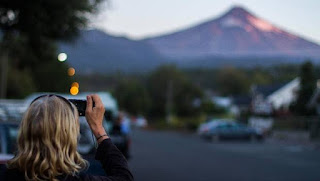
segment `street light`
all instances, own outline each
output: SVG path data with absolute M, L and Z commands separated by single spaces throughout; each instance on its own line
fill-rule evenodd
M 79 83 L 77 82 L 73 82 L 71 86 L 71 87 L 75 87 L 79 88 Z
M 68 69 L 68 75 L 70 76 L 74 76 L 75 74 L 75 69 L 71 67 Z
M 74 86 L 70 88 L 70 94 L 73 95 L 77 95 L 79 92 L 79 88 L 75 86 Z
M 58 54 L 58 59 L 60 62 L 64 62 L 67 58 L 67 54 L 65 53 L 62 53 Z

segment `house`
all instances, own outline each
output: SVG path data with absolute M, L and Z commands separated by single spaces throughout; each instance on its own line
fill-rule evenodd
M 243 115 L 245 115 L 249 112 L 250 112 L 252 97 L 249 95 L 240 95 L 236 96 L 233 96 L 232 99 L 232 104 L 230 108 L 230 113 L 231 113 L 237 117 L 237 118 L 242 119 Z
M 253 86 L 252 89 L 252 112 L 256 114 L 271 115 L 274 111 L 281 110 L 288 111 L 290 106 L 292 102 L 296 100 L 297 95 L 300 85 L 300 77 L 299 79 L 298 77 L 293 80 L 287 83 L 278 84 L 263 86 Z
M 232 99 L 228 97 L 215 96 L 214 95 L 211 99 L 212 102 L 219 107 L 226 109 L 229 109 L 231 107 L 232 103 Z

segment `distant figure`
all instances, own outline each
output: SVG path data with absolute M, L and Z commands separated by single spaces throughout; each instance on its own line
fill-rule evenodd
M 119 113 L 118 117 L 116 118 L 114 123 L 113 125 L 112 132 L 113 134 L 117 134 L 128 135 L 130 132 L 130 120 L 127 120 L 129 119 L 125 117 L 124 113 Z
M 116 119 L 115 120 L 111 130 L 110 133 L 112 135 L 112 139 L 117 146 L 117 147 L 124 155 L 128 160 L 130 157 L 129 149 L 130 141 L 131 141 L 130 138 L 129 134 L 130 130 L 130 125 L 128 125 L 125 121 L 125 117 L 123 113 L 120 113 Z
M 124 134 L 122 128 L 122 118 L 120 115 L 116 118 L 111 131 L 111 134 L 116 135 L 120 135 Z
M 18 181 L 22 180 L 33 181 L 48 180 L 52 181 L 63 180 L 81 180 L 85 181 L 89 180 L 110 181 L 132 181 L 133 177 L 128 167 L 126 160 L 120 151 L 114 146 L 102 125 L 105 110 L 100 98 L 98 95 L 91 95 L 87 96 L 87 100 L 86 119 L 99 145 L 96 154 L 95 158 L 100 161 L 107 175 L 108 176 L 93 176 L 80 172 L 87 168 L 88 164 L 77 151 L 77 142 L 80 132 L 79 118 L 77 109 L 73 104 L 63 97 L 56 95 L 44 95 L 37 98 L 32 102 L 27 110 L 21 123 L 17 142 L 18 146 L 18 150 L 14 158 L 9 161 L 5 170 L 0 173 L 0 181 Z M 93 108 L 93 101 L 95 105 Z

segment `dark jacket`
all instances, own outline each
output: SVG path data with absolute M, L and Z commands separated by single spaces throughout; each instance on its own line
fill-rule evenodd
M 95 176 L 82 173 L 76 176 L 67 176 L 63 175 L 56 178 L 59 180 L 64 181 L 74 181 L 78 180 L 83 181 L 134 181 L 133 176 L 128 167 L 126 160 L 122 154 L 113 144 L 110 139 L 106 139 L 99 144 L 95 157 L 96 160 L 99 160 L 103 168 L 107 175 L 108 176 Z M 24 174 L 17 169 L 5 169 L 0 173 L 0 181 L 25 181 Z

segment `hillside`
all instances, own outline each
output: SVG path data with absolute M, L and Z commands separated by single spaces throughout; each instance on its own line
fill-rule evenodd
M 300 63 L 306 59 L 310 59 L 317 63 L 320 61 L 320 46 L 315 43 L 288 32 L 258 17 L 241 7 L 234 7 L 220 17 L 183 30 L 138 41 L 129 39 L 124 37 L 116 37 L 99 30 L 83 30 L 77 40 L 72 44 L 59 44 L 60 51 L 68 53 L 68 62 L 77 69 L 77 73 L 87 73 L 98 72 L 107 74 L 119 71 L 126 72 L 144 72 L 149 71 L 162 64 L 169 63 L 177 64 L 178 66 L 190 68 L 199 67 L 212 67 L 229 65 L 245 67 L 256 66 L 268 66 L 281 63 Z
M 234 7 L 221 16 L 217 18 L 183 30 L 169 34 L 150 38 L 145 40 L 147 42 L 155 47 L 163 55 L 172 58 L 192 58 L 208 56 L 226 56 L 230 57 L 249 56 L 302 56 L 312 57 L 316 56 L 320 56 L 320 46 L 312 42 L 306 40 L 298 36 L 281 29 L 258 17 L 241 7 Z
M 94 72 L 111 73 L 118 71 L 130 72 L 147 71 L 161 64 L 162 59 L 160 54 L 150 45 L 144 42 L 131 40 L 123 37 L 115 37 L 107 34 L 99 30 L 83 30 L 78 39 L 72 44 L 60 44 L 60 51 L 68 54 L 68 63 L 75 67 L 78 73 L 90 73 Z

